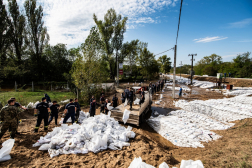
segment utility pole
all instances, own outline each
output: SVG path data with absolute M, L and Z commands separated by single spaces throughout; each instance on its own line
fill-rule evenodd
M 198 55 L 196 54 L 190 54 L 187 56 L 191 56 L 192 57 L 191 62 L 192 60 L 191 69 L 191 85 L 192 85 L 193 71 L 193 61 L 194 61 L 193 57 Z
M 180 77 L 181 79 L 181 74 L 182 64 L 183 66 L 182 62 L 182 60 L 180 64 L 179 63 L 180 67 Z
M 175 87 L 176 73 L 176 57 L 177 45 L 175 45 L 174 50 L 174 65 L 173 69 L 174 67 L 173 74 L 173 90 L 172 93 L 174 99 L 175 97 Z
M 117 57 L 117 61 L 116 59 L 117 63 L 117 89 L 119 86 L 119 69 L 118 56 Z

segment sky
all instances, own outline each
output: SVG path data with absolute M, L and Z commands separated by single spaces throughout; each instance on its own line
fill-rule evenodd
M 38 3 L 42 5 L 44 10 L 44 21 L 50 36 L 50 44 L 55 45 L 59 43 L 67 44 L 68 49 L 73 47 L 77 47 L 84 42 L 89 33 L 90 28 L 95 25 L 93 18 L 94 12 L 101 21 L 108 9 L 112 8 L 116 10 L 117 14 L 121 14 L 124 17 L 128 17 L 127 28 L 125 35 L 124 42 L 137 39 L 148 44 L 148 49 L 155 55 L 174 47 L 176 41 L 180 4 L 180 0 L 38 0 Z M 231 61 L 237 54 L 241 54 L 248 51 L 252 52 L 252 0 L 183 0 L 180 27 L 177 45 L 177 67 L 182 62 L 182 64 L 191 64 L 189 54 L 196 54 L 195 63 L 205 56 L 209 56 L 214 53 L 223 57 L 223 61 Z M 173 61 L 175 52 L 171 50 L 163 54 L 155 56 L 157 58 L 165 54 Z M 21 6 L 25 0 L 17 0 Z M 5 4 L 8 1 L 4 0 Z

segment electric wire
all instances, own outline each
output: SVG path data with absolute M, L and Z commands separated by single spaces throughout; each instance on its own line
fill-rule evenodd
M 171 50 L 175 48 L 172 48 L 170 49 L 157 54 L 154 55 L 156 56 L 162 54 Z

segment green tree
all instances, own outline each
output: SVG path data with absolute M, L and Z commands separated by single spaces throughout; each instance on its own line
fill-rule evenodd
M 29 53 L 31 56 L 32 62 L 34 62 L 34 69 L 36 73 L 39 80 L 41 80 L 43 75 L 43 70 L 44 70 L 42 62 L 42 57 L 43 51 L 49 40 L 49 36 L 47 32 L 47 28 L 44 26 L 43 15 L 43 9 L 41 5 L 37 7 L 37 1 L 35 0 L 26 0 L 24 6 L 26 14 L 27 20 L 27 36 L 28 38 L 27 43 L 29 51 Z
M 251 53 L 249 52 L 245 52 L 247 53 L 240 54 L 235 58 L 233 59 L 234 69 L 234 73 L 237 77 L 241 78 L 248 77 L 252 77 L 252 59 L 249 57 Z
M 195 70 L 195 74 L 200 75 L 206 75 L 204 74 L 211 76 L 216 76 L 217 72 L 218 73 L 222 63 L 222 58 L 219 56 L 215 54 L 210 55 L 212 56 L 206 56 L 202 59 L 196 63 L 194 70 Z
M 123 62 L 125 58 L 125 62 L 130 66 L 130 72 L 131 74 L 133 70 L 133 66 L 136 65 L 136 59 L 139 53 L 139 40 L 131 40 L 133 41 L 124 43 L 122 48 L 121 53 L 119 58 L 120 62 Z
M 164 56 L 159 57 L 158 61 L 161 65 L 161 72 L 165 73 L 170 72 L 171 66 L 170 58 L 171 59 L 170 57 L 167 57 L 167 55 L 162 55 Z
M 90 30 L 90 34 L 80 48 L 81 49 L 81 53 L 76 60 L 73 65 L 71 71 L 73 82 L 77 88 L 81 90 L 81 96 L 83 100 L 87 102 L 90 96 L 97 90 L 97 86 L 101 83 L 105 81 L 106 81 L 107 77 L 106 71 L 101 58 L 102 54 L 102 50 L 103 44 L 99 38 L 99 34 L 96 28 L 94 27 Z
M 113 80 L 116 74 L 116 60 L 118 55 L 118 51 L 122 49 L 123 35 L 126 30 L 126 26 L 127 16 L 122 19 L 121 15 L 117 15 L 114 9 L 109 9 L 105 15 L 104 17 L 104 21 L 100 20 L 98 20 L 96 15 L 94 13 L 93 18 L 99 31 L 100 36 L 103 43 L 103 49 L 105 53 L 103 59 L 109 63 L 110 74 L 110 78 Z M 116 53 L 116 58 L 114 55 L 114 50 Z
M 9 20 L 5 6 L 3 3 L 3 0 L 1 0 L 0 3 L 0 63 L 1 67 L 0 70 L 2 69 L 7 58 L 7 50 L 9 46 L 10 42 L 9 35 L 10 37 L 10 20 Z
M 159 72 L 158 62 L 155 59 L 154 54 L 149 51 L 148 51 L 146 47 L 142 49 L 140 49 L 140 55 L 138 57 L 138 64 L 140 65 L 141 69 L 141 74 L 144 76 L 148 76 L 149 79 L 155 76 L 155 74 Z

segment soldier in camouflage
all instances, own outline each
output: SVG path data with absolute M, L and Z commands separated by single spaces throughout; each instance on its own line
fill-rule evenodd
M 18 116 L 20 111 L 19 110 L 18 108 L 14 106 L 15 102 L 15 101 L 10 99 L 9 101 L 8 99 L 8 106 L 3 107 L 1 111 L 1 119 L 3 122 L 1 129 L 0 136 L 0 140 L 4 134 L 8 129 L 10 130 L 11 138 L 14 139 L 18 124 L 17 123 Z

